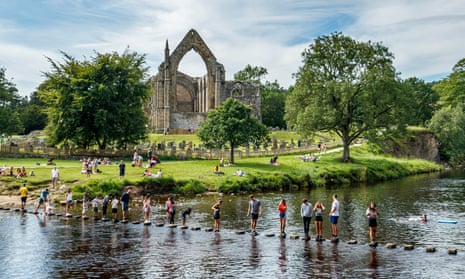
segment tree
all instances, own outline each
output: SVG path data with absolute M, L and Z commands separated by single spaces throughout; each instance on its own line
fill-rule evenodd
M 343 161 L 350 161 L 349 145 L 363 134 L 374 131 L 378 133 L 387 132 L 391 129 L 404 127 L 397 119 L 403 119 L 404 110 L 402 106 L 406 101 L 400 93 L 396 72 L 392 64 L 393 55 L 381 43 L 359 42 L 338 32 L 330 35 L 321 36 L 302 53 L 303 63 L 296 75 L 296 86 L 287 99 L 285 117 L 289 126 L 306 135 L 319 131 L 326 132 L 333 132 L 341 138 L 343 145 Z
M 266 81 L 265 85 L 261 85 L 261 109 L 262 123 L 269 127 L 275 127 L 286 128 L 286 123 L 284 119 L 284 110 L 281 108 L 285 107 L 285 104 L 288 93 L 288 91 L 283 88 L 279 85 L 277 81 L 271 82 Z
M 47 121 L 46 104 L 40 100 L 37 91 L 31 94 L 29 98 L 24 97 L 22 101 L 18 111 L 21 119 L 22 124 L 24 128 L 24 133 L 28 135 L 31 131 L 38 130 L 42 130 L 46 127 Z
M 268 74 L 268 72 L 266 68 L 259 66 L 252 66 L 248 64 L 244 69 L 234 74 L 234 79 L 237 80 L 250 81 L 254 81 L 260 83 L 261 79 Z
M 201 124 L 198 135 L 201 140 L 207 147 L 214 148 L 222 148 L 229 144 L 230 150 L 230 162 L 234 164 L 234 149 L 241 145 L 250 143 L 256 145 L 266 141 L 269 133 L 268 129 L 255 118 L 251 116 L 252 110 L 247 106 L 232 98 L 228 98 L 223 104 L 215 109 L 208 112 L 206 121 Z
M 408 124 L 418 126 L 425 126 L 427 121 L 429 121 L 438 107 L 439 96 L 437 92 L 433 88 L 433 83 L 426 83 L 422 80 L 414 77 L 406 79 L 402 82 L 403 88 L 403 94 L 410 96 L 409 101 L 407 102 L 409 114 L 408 115 Z
M 0 130 L 0 134 L 8 136 L 13 134 L 22 133 L 24 129 L 21 123 L 17 109 L 20 102 L 20 97 L 17 89 L 15 84 L 6 78 L 6 71 L 4 68 L 0 68 Z
M 288 91 L 281 87 L 277 81 L 272 82 L 266 81 L 263 85 L 262 79 L 269 73 L 265 67 L 247 65 L 244 69 L 234 74 L 234 79 L 238 80 L 251 81 L 256 82 L 260 84 L 261 108 L 262 123 L 269 127 L 278 127 L 283 128 L 287 126 L 284 120 L 284 111 L 280 108 L 284 107 Z
M 453 68 L 453 72 L 446 78 L 442 80 L 437 84 L 433 88 L 437 91 L 440 96 L 440 104 L 443 106 L 447 106 L 454 107 L 460 104 L 465 103 L 465 57 L 456 63 Z
M 127 50 L 121 55 L 114 53 L 101 54 L 97 53 L 89 60 L 79 61 L 63 52 L 64 59 L 62 63 L 48 59 L 52 67 L 52 71 L 45 73 L 46 80 L 39 86 L 39 97 L 48 105 L 48 124 L 46 129 L 51 144 L 70 143 L 83 148 L 87 148 L 97 144 L 100 150 L 111 144 L 122 146 L 132 143 L 136 143 L 146 137 L 146 125 L 147 121 L 142 106 L 149 96 L 149 89 L 144 80 L 147 72 L 145 65 L 145 56 Z
M 465 149 L 463 148 L 465 145 L 465 105 L 459 103 L 455 108 L 445 107 L 436 112 L 429 123 L 429 128 L 441 144 L 440 151 L 441 160 L 446 161 L 454 165 L 463 164 L 465 161 Z

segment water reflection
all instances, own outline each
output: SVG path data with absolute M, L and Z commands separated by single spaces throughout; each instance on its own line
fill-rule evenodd
M 30 274 L 34 274 L 34 278 L 86 278 L 91 277 L 172 278 L 219 278 L 301 278 L 302 274 L 319 278 L 392 278 L 437 277 L 447 274 L 448 278 L 459 278 L 463 271 L 464 253 L 453 256 L 447 255 L 447 248 L 452 247 L 462 251 L 465 247 L 463 236 L 465 183 L 464 176 L 460 178 L 424 176 L 374 185 L 362 185 L 358 187 L 320 188 L 307 192 L 279 193 L 259 193 L 264 209 L 263 217 L 259 219 L 259 236 L 235 234 L 237 230 L 248 229 L 250 220 L 246 216 L 248 197 L 240 195 L 223 197 L 221 233 L 188 230 L 129 223 L 125 224 L 51 216 L 0 210 L 0 278 L 30 278 Z M 288 203 L 287 236 L 294 234 L 303 236 L 300 208 L 302 198 L 310 197 L 311 201 L 322 200 L 324 204 L 331 204 L 330 199 L 333 192 L 338 194 L 341 205 L 341 213 L 339 229 L 341 241 L 337 245 L 328 241 L 316 242 L 313 222 L 310 228 L 312 240 L 308 241 L 266 236 L 267 233 L 279 233 L 276 209 L 277 202 L 284 197 Z M 203 228 L 212 227 L 211 206 L 218 197 L 214 195 L 182 199 L 182 207 L 192 207 L 194 211 L 187 223 Z M 378 241 L 380 245 L 376 248 L 368 248 L 368 228 L 364 212 L 370 200 L 375 200 L 382 211 L 378 227 Z M 155 224 L 164 218 L 164 210 L 155 208 L 151 222 Z M 410 216 L 420 216 L 424 213 L 430 217 L 427 223 L 407 221 Z M 460 222 L 456 225 L 438 224 L 438 219 L 455 218 Z M 130 215 L 137 220 L 142 219 L 142 210 L 134 208 Z M 323 224 L 324 237 L 328 238 L 331 230 L 326 218 Z M 416 244 L 414 251 L 404 251 L 401 246 L 406 243 Z M 383 246 L 387 242 L 398 243 L 398 249 L 388 249 Z M 425 247 L 431 245 L 437 248 L 437 253 L 425 253 Z M 344 242 L 353 238 L 359 241 L 355 246 Z M 22 268 L 26 261 L 27 269 Z

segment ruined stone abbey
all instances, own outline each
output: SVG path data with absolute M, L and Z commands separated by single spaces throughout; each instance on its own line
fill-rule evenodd
M 149 83 L 153 91 L 150 101 L 146 109 L 149 119 L 150 131 L 161 133 L 168 131 L 172 132 L 195 131 L 206 118 L 206 112 L 219 106 L 228 98 L 232 97 L 251 107 L 255 116 L 261 119 L 261 101 L 258 83 L 243 81 L 226 81 L 224 66 L 218 62 L 216 58 L 195 29 L 191 29 L 171 54 L 167 40 L 165 46 L 164 61 L 158 66 L 158 73 L 150 78 Z M 196 51 L 206 65 L 207 73 L 201 77 L 193 77 L 178 71 L 178 66 L 185 55 L 192 50 Z

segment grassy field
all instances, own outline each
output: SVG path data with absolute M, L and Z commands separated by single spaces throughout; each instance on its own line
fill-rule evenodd
M 148 185 L 145 189 L 152 187 L 159 187 L 163 184 L 181 185 L 177 192 L 196 193 L 206 191 L 217 191 L 228 192 L 274 190 L 278 188 L 301 186 L 308 187 L 335 184 L 345 184 L 357 181 L 365 181 L 388 180 L 414 174 L 436 171 L 440 170 L 440 166 L 428 161 L 411 159 L 401 159 L 371 154 L 365 147 L 351 148 L 352 163 L 340 163 L 341 152 L 334 152 L 321 155 L 321 159 L 316 162 L 302 162 L 299 155 L 292 155 L 280 156 L 278 160 L 279 165 L 270 165 L 269 158 L 261 157 L 241 159 L 236 159 L 236 165 L 220 168 L 224 175 L 213 174 L 214 167 L 220 163 L 216 160 L 165 161 L 150 170 L 155 173 L 160 168 L 163 172 L 163 179 L 153 178 L 147 179 L 142 177 L 144 168 L 131 167 L 130 160 L 126 161 L 126 175 L 124 180 L 119 180 L 119 173 L 118 162 L 108 165 L 99 166 L 101 173 L 93 174 L 88 179 L 85 174 L 81 174 L 81 161 L 55 160 L 56 165 L 60 172 L 60 182 L 59 186 L 72 187 L 77 198 L 85 190 L 101 194 L 106 191 L 120 191 L 124 185 Z M 42 189 L 50 185 L 51 170 L 55 166 L 47 165 L 45 160 L 35 159 L 0 159 L 0 165 L 19 167 L 24 166 L 28 172 L 34 170 L 35 176 L 20 178 L 1 176 L 0 181 L 3 185 L 1 194 L 7 195 L 16 194 L 20 186 L 25 183 L 31 191 Z M 247 174 L 243 177 L 234 176 L 238 167 Z

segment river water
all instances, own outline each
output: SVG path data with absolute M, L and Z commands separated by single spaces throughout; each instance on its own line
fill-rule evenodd
M 223 195 L 221 231 L 217 233 L 204 231 L 213 226 L 211 206 L 219 196 L 177 197 L 178 209 L 192 207 L 193 211 L 186 224 L 191 228 L 200 226 L 201 230 L 161 227 L 155 226 L 164 220 L 163 204 L 166 197 L 153 198 L 152 226 L 131 223 L 126 224 L 52 216 L 37 215 L 9 210 L 0 210 L 0 278 L 255 278 L 439 278 L 463 278 L 465 270 L 465 242 L 464 238 L 465 210 L 465 173 L 455 173 L 424 175 L 370 185 L 346 186 L 282 193 L 255 193 L 256 197 L 262 202 L 264 213 L 258 221 L 257 229 L 260 235 L 240 234 L 236 232 L 248 229 L 250 219 L 246 218 L 248 199 L 246 195 Z M 333 243 L 328 240 L 320 243 L 314 240 L 314 225 L 311 226 L 312 240 L 290 239 L 291 235 L 303 236 L 300 208 L 302 198 L 308 198 L 313 205 L 316 200 L 322 201 L 326 207 L 323 229 L 325 239 L 330 237 L 329 211 L 332 193 L 337 193 L 341 204 L 341 216 L 339 220 L 339 243 Z M 375 201 L 381 214 L 378 223 L 378 248 L 372 248 L 367 245 L 369 237 L 365 211 L 371 200 Z M 287 239 L 278 238 L 279 226 L 277 207 L 281 197 L 288 201 Z M 130 211 L 130 221 L 142 220 L 142 213 L 139 207 L 133 206 Z M 427 213 L 428 223 L 407 220 Z M 457 224 L 440 224 L 437 220 L 458 220 Z M 387 249 L 385 243 L 396 243 L 398 248 Z M 435 253 L 426 253 L 428 245 L 437 248 Z M 414 250 L 404 250 L 404 244 L 414 244 Z M 458 250 L 456 255 L 448 254 L 450 248 Z M 349 239 L 356 239 L 358 244 L 347 244 Z M 63 213 L 64 208 L 55 208 L 55 213 Z M 79 215 L 79 208 L 75 208 L 74 214 Z M 266 236 L 275 232 L 275 237 Z M 176 223 L 181 223 L 177 215 Z

